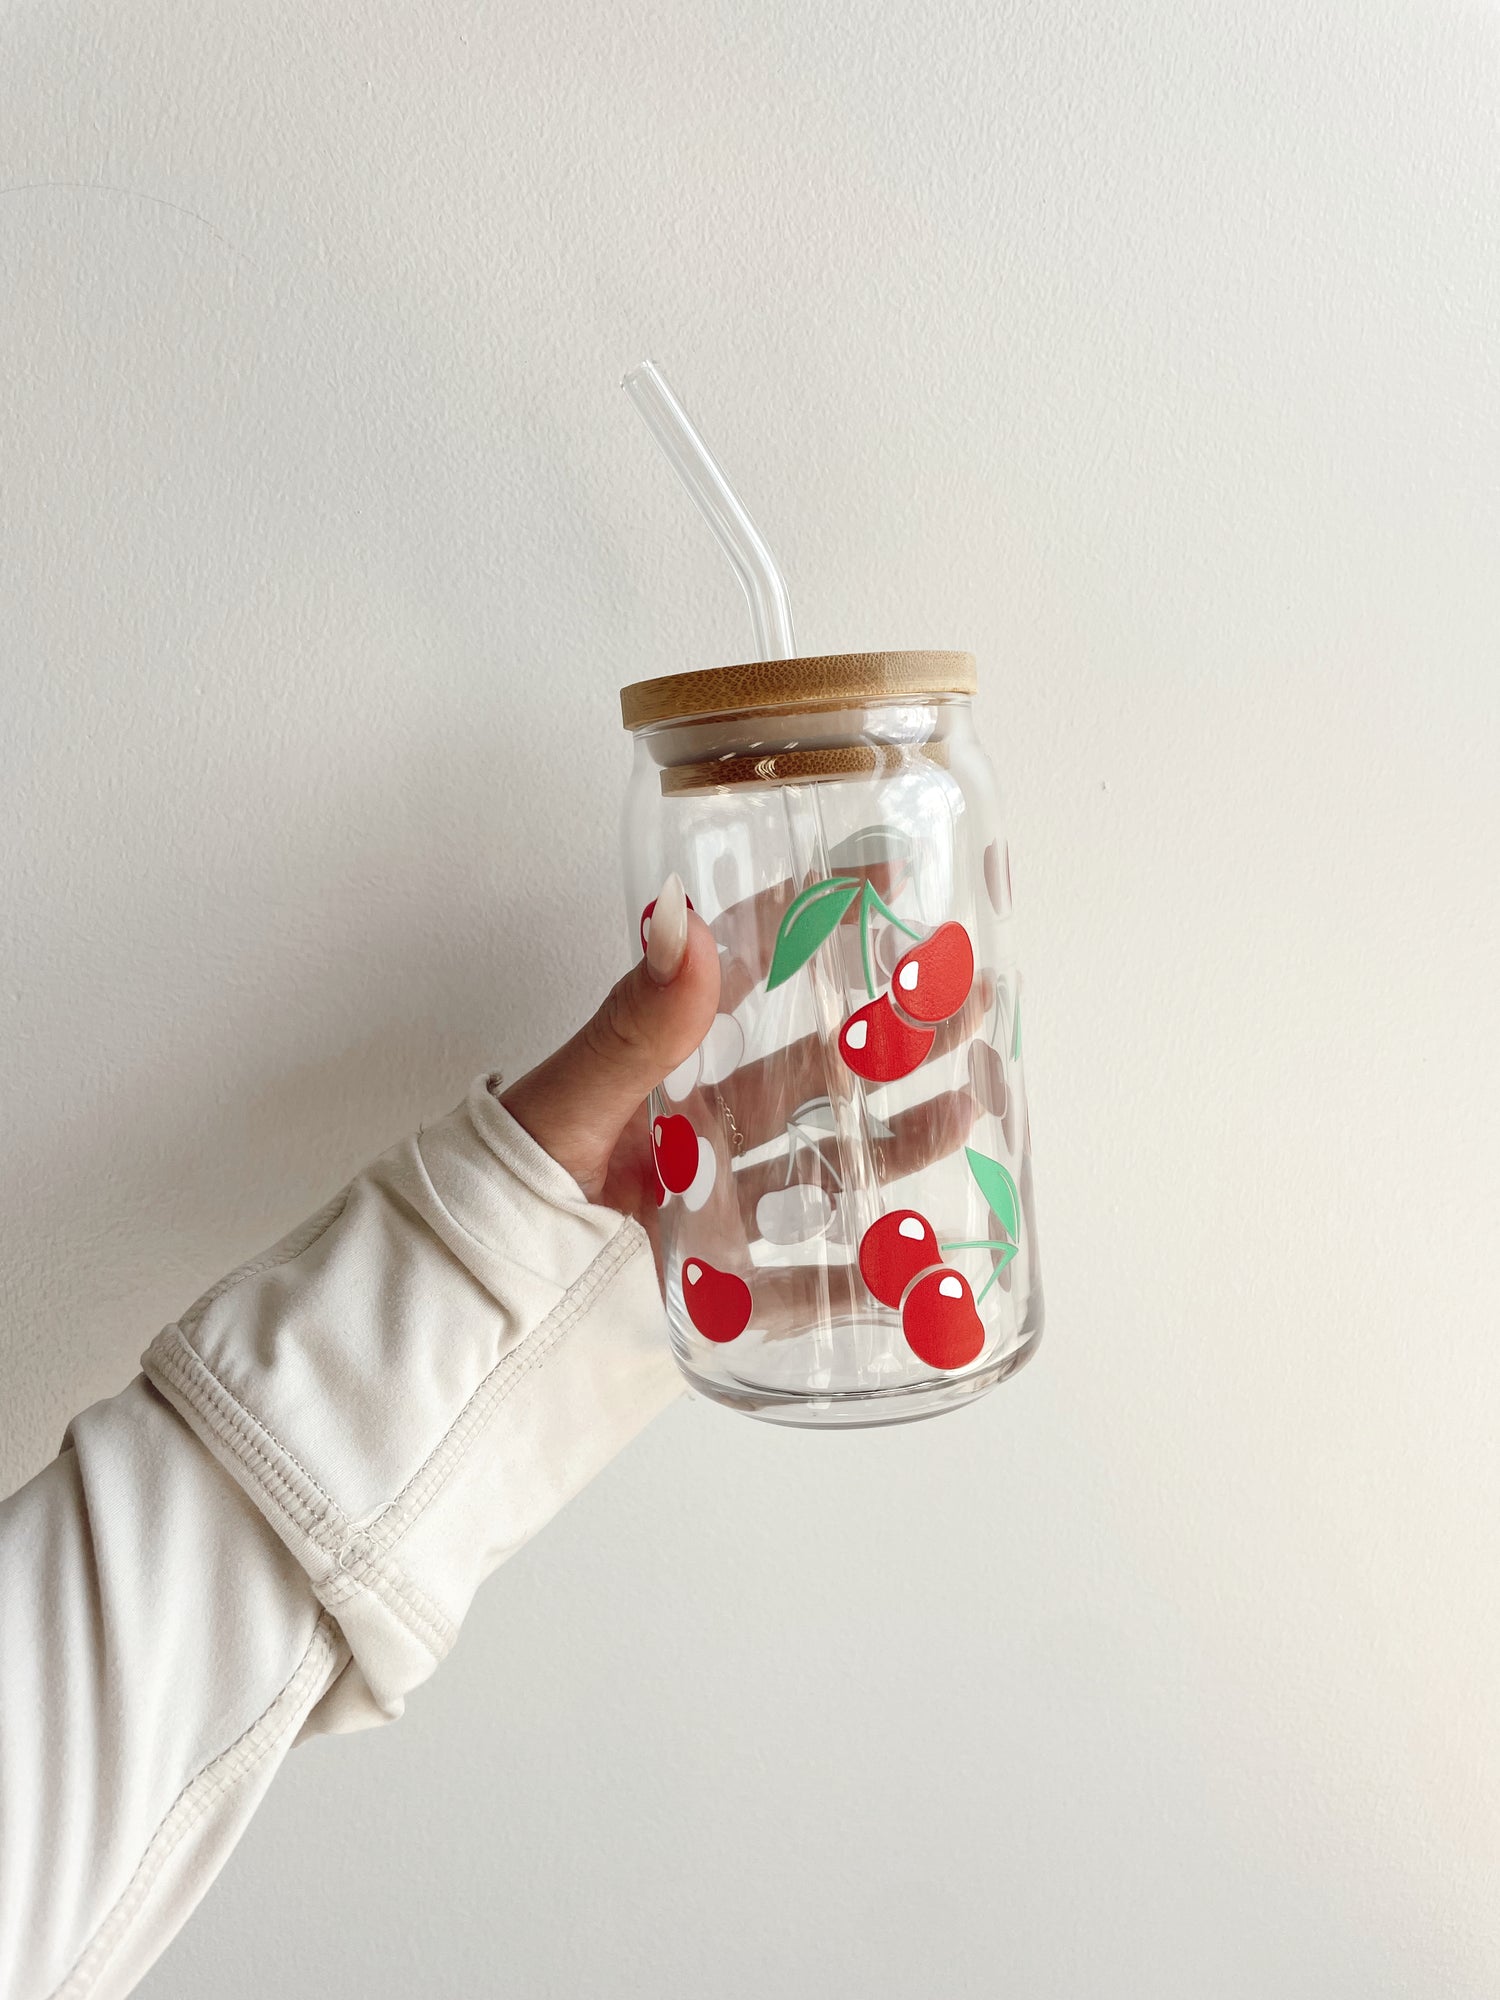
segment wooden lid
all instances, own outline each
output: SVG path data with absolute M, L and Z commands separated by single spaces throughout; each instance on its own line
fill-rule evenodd
M 854 653 L 755 662 L 652 679 L 625 687 L 620 694 L 622 719 L 628 731 L 687 718 L 803 707 L 825 707 L 950 695 L 973 695 L 978 683 L 973 655 L 952 650 Z

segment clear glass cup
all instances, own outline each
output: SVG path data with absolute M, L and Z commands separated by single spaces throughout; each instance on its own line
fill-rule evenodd
M 633 940 L 643 950 L 655 891 L 674 869 L 720 945 L 721 1009 L 701 1047 L 653 1097 L 664 1294 L 675 1355 L 691 1386 L 733 1408 L 780 1423 L 840 1427 L 912 1420 L 973 1401 L 1028 1360 L 1043 1330 L 1008 853 L 995 774 L 972 729 L 973 659 L 961 653 L 875 653 L 765 662 L 638 683 L 620 697 L 635 756 L 624 821 L 626 889 Z

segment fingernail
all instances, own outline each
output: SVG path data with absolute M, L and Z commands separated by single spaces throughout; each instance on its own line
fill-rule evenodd
M 659 985 L 669 984 L 680 971 L 687 945 L 687 907 L 684 886 L 676 872 L 669 875 L 658 896 L 651 916 L 645 961 L 649 975 Z

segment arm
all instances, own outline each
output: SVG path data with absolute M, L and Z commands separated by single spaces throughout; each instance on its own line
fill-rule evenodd
M 639 1106 L 648 1089 L 696 1045 L 713 1013 L 719 974 L 711 938 L 657 920 L 652 958 L 623 980 L 585 1031 L 501 1100 L 482 1078 L 450 1116 L 393 1149 L 294 1235 L 211 1291 L 147 1350 L 144 1377 L 74 1421 L 60 1457 L 0 1509 L 0 1990 L 11 2000 L 125 1994 L 200 1899 L 298 1734 L 387 1721 L 451 1647 L 474 1590 L 675 1394 L 648 1234 L 634 1214 L 648 1196 L 651 1157 Z

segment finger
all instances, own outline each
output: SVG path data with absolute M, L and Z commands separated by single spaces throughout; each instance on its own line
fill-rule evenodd
M 890 1119 L 890 1137 L 871 1142 L 876 1178 L 882 1188 L 949 1155 L 965 1143 L 971 1131 L 976 1107 L 968 1090 L 951 1090 L 940 1094 Z M 752 1164 L 734 1173 L 733 1178 L 747 1235 L 759 1235 L 754 1219 L 763 1196 L 789 1184 L 785 1157 Z M 817 1146 L 803 1146 L 792 1167 L 792 1180 L 820 1186 L 835 1194 L 840 1192 L 841 1174 L 837 1146 L 831 1139 Z
M 823 1045 L 816 1035 L 801 1038 L 782 1050 L 739 1066 L 718 1088 L 744 1141 L 741 1150 L 748 1150 L 777 1137 L 799 1109 L 818 1098 L 830 1095 Z M 981 1030 L 994 996 L 994 976 L 986 971 L 975 982 L 968 1000 L 958 1014 L 938 1027 L 928 1062 L 943 1057 Z
M 699 1045 L 713 1018 L 719 997 L 719 959 L 706 924 L 686 910 L 681 881 L 672 875 L 657 901 L 647 956 L 617 983 L 593 1017 L 559 1050 L 501 1094 L 502 1103 L 539 1144 L 573 1176 L 590 1200 L 598 1197 L 615 1144 L 648 1093 Z

